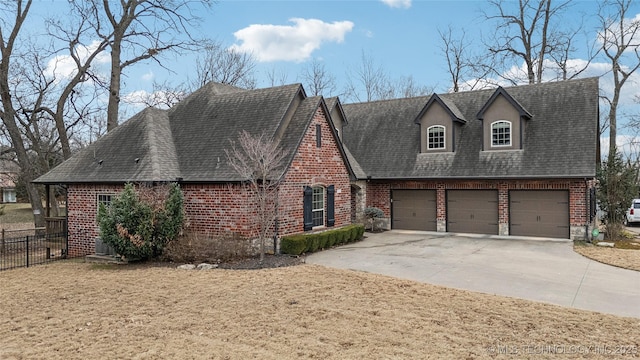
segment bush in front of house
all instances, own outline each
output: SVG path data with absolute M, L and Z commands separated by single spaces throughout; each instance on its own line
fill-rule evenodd
M 178 236 L 184 223 L 184 197 L 179 185 L 175 183 L 167 186 L 158 186 L 150 188 L 141 188 L 138 192 L 133 184 L 127 183 L 121 194 L 115 197 L 109 205 L 100 204 L 98 215 L 98 222 L 102 241 L 112 247 L 117 254 L 129 259 L 138 259 L 142 260 L 159 256 L 167 244 Z
M 290 236 L 286 236 L 281 239 L 280 247 L 281 253 L 288 254 L 299 255 L 306 251 L 307 247 L 307 237 L 304 235 L 292 235 Z
M 203 262 L 212 263 L 216 263 L 225 262 L 247 258 L 254 255 L 251 239 L 243 236 L 237 233 L 227 232 L 223 234 L 214 235 L 193 231 L 187 229 L 185 233 L 167 245 L 161 257 L 162 261 L 170 261 L 178 263 L 199 263 Z
M 368 221 L 369 222 L 371 231 L 374 232 L 378 229 L 376 229 L 376 224 L 377 220 L 384 217 L 384 212 L 380 209 L 376 207 L 368 207 L 364 209 L 364 216 Z
M 298 255 L 313 252 L 337 245 L 340 245 L 357 241 L 361 239 L 365 232 L 364 225 L 360 224 L 353 224 L 338 229 L 326 231 L 318 233 L 304 234 L 299 234 L 282 237 L 280 244 L 280 251 L 285 254 Z

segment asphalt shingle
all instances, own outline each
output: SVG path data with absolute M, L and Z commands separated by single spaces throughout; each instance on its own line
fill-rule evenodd
M 443 178 L 541 178 L 594 177 L 598 136 L 598 78 L 585 79 L 503 88 L 522 109 L 525 116 L 532 116 L 526 121 L 521 150 L 493 151 L 482 151 L 482 121 L 476 117 L 496 91 L 495 89 L 445 94 L 438 95 L 456 115 L 467 120 L 466 124 L 456 124 L 456 144 L 454 153 L 420 154 L 420 144 L 419 125 L 414 123 L 429 99 L 424 97 L 342 105 L 350 124 L 344 127 L 344 143 L 368 177 L 381 179 L 414 178 L 434 179 Z

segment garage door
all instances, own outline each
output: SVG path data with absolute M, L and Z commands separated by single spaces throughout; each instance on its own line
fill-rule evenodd
M 498 234 L 498 192 L 495 190 L 449 190 L 447 193 L 447 231 L 452 232 L 474 233 L 487 234 Z
M 437 216 L 436 209 L 436 190 L 392 190 L 392 229 L 436 231 L 436 220 Z
M 569 195 L 568 191 L 510 191 L 509 195 L 510 201 L 510 234 L 520 236 L 534 236 L 543 237 L 566 238 L 570 238 L 569 201 Z

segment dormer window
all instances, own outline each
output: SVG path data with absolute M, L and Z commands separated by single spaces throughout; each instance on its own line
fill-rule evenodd
M 430 126 L 427 131 L 428 145 L 428 150 L 438 150 L 445 149 L 445 127 L 440 125 L 436 125 L 434 126 Z
M 436 94 L 433 94 L 428 101 L 413 123 L 420 125 L 420 153 L 443 153 L 447 152 L 452 153 L 456 151 L 456 129 L 460 129 L 466 122 L 463 115 L 452 100 L 440 97 Z
M 482 121 L 482 151 L 499 151 L 522 150 L 524 147 L 526 123 L 531 120 L 533 116 L 515 99 L 504 89 L 499 87 L 488 100 L 477 115 L 477 119 Z
M 511 130 L 512 124 L 510 121 L 502 120 L 491 123 L 492 143 L 492 147 L 496 147 L 511 146 L 511 136 L 512 132 Z

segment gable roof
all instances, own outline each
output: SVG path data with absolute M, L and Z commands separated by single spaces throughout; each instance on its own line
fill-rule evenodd
M 571 178 L 594 177 L 598 136 L 598 78 L 585 79 L 512 87 L 500 90 L 487 90 L 442 94 L 437 96 L 455 105 L 465 119 L 473 119 L 495 96 L 506 94 L 528 114 L 534 114 L 536 119 L 527 122 L 522 141 L 523 150 L 482 151 L 482 121 L 470 121 L 463 125 L 454 125 L 456 134 L 456 151 L 451 153 L 420 154 L 420 127 L 414 121 L 430 98 L 423 97 L 342 105 L 350 123 L 343 129 L 343 141 L 364 172 L 373 179 L 430 179 L 455 178 L 486 179 L 509 178 Z
M 448 99 L 441 97 L 434 93 L 429 99 L 427 103 L 414 122 L 417 124 L 420 124 L 420 120 L 433 103 L 437 103 L 441 105 L 449 115 L 452 121 L 456 121 L 465 124 L 467 121 L 464 116 L 454 103 Z
M 337 108 L 337 111 L 341 114 L 344 124 L 348 124 L 348 120 L 345 115 L 342 106 L 341 102 L 340 102 L 338 97 L 337 96 L 335 97 L 330 97 L 325 99 L 325 102 L 327 107 L 330 112 L 334 110 L 333 109 Z
M 145 109 L 91 145 L 35 181 L 41 183 L 127 182 L 170 181 L 195 182 L 216 182 L 243 181 L 228 164 L 225 151 L 244 129 L 252 135 L 264 134 L 270 138 L 280 138 L 279 144 L 288 154 L 287 163 L 291 162 L 306 130 L 319 106 L 325 106 L 321 97 L 307 98 L 301 85 L 295 84 L 264 89 L 244 90 L 222 84 L 209 84 L 193 93 L 169 110 Z
M 493 103 L 498 96 L 502 96 L 519 112 L 520 116 L 524 118 L 531 119 L 532 115 L 514 98 L 502 87 L 498 87 L 479 112 L 476 116 L 476 119 L 483 120 L 485 112 Z

